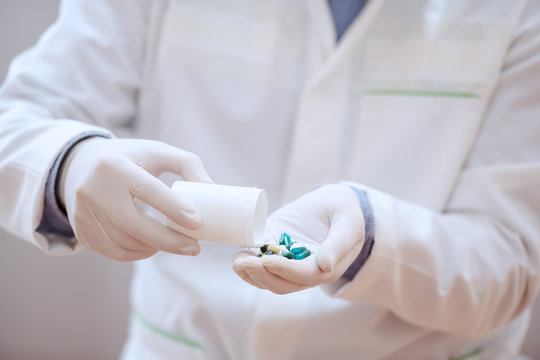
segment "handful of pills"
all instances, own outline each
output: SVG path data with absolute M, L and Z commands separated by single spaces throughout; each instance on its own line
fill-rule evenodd
M 300 260 L 305 258 L 311 255 L 311 251 L 303 246 L 299 246 L 295 245 L 296 241 L 292 240 L 290 236 L 286 233 L 282 233 L 280 240 L 279 245 L 271 244 L 266 244 L 260 247 L 260 253 L 256 256 L 263 258 L 269 255 L 281 255 L 289 259 Z

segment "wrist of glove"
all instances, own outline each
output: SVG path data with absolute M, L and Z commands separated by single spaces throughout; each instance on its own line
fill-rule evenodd
M 136 260 L 148 257 L 160 250 L 178 254 L 195 255 L 201 250 L 197 241 L 171 229 L 147 214 L 134 200 L 139 200 L 157 210 L 175 222 L 189 229 L 197 228 L 200 224 L 200 215 L 157 177 L 162 173 L 169 172 L 177 174 L 189 181 L 212 182 L 205 170 L 200 159 L 193 154 L 156 141 L 129 139 L 114 139 L 92 138 L 80 142 L 70 151 L 61 168 L 59 187 L 60 202 L 64 205 L 71 225 L 78 241 L 89 249 L 116 260 L 127 261 Z
M 272 255 L 262 258 L 255 256 L 256 251 L 252 250 L 239 252 L 233 259 L 233 269 L 243 279 L 254 286 L 280 294 L 290 293 L 323 284 L 333 282 L 339 279 L 360 253 L 364 240 L 364 217 L 357 195 L 350 187 L 340 184 L 330 184 L 318 188 L 277 210 L 268 218 L 265 235 L 265 243 L 278 243 L 282 233 L 285 232 L 301 245 L 311 250 L 312 254 L 301 260 L 291 260 L 279 255 Z

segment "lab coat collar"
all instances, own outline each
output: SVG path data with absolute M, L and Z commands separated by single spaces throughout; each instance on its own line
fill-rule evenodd
M 344 34 L 340 41 L 336 43 L 336 31 L 330 9 L 327 0 L 303 0 L 304 3 L 314 23 L 317 24 L 315 36 L 318 38 L 324 57 L 324 62 L 310 82 L 309 88 L 327 75 L 333 69 L 339 68 L 345 60 L 349 58 L 350 52 L 352 52 L 357 44 L 363 37 L 379 10 L 386 0 L 368 0 L 363 9 Z

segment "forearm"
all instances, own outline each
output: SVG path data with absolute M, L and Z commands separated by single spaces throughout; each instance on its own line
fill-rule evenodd
M 111 131 L 131 129 L 136 111 L 136 102 L 144 60 L 144 49 L 146 37 L 149 1 L 117 1 L 95 0 L 90 7 L 88 2 L 75 0 L 62 2 L 59 18 L 43 35 L 35 46 L 17 57 L 10 66 L 10 71 L 0 91 L 0 177 L 3 193 L 7 198 L 0 206 L 0 225 L 18 236 L 39 244 L 42 249 L 51 251 L 49 240 L 35 230 L 39 227 L 42 233 L 45 225 L 41 225 L 47 180 L 57 158 L 72 140 L 89 133 L 108 137 L 112 136 Z
M 61 178 L 63 167 L 72 149 L 81 142 L 93 137 L 108 137 L 103 132 L 94 131 L 92 132 L 85 132 L 80 134 L 68 142 L 56 159 L 49 173 L 45 187 L 43 216 L 36 231 L 37 232 L 47 238 L 49 245 L 49 250 L 59 247 L 68 247 L 75 250 L 77 246 L 77 242 L 65 210 L 65 208 L 61 201 L 58 190 Z
M 111 136 L 110 132 L 103 129 L 75 121 L 47 118 L 45 110 L 40 109 L 32 104 L 19 101 L 8 101 L 3 98 L 0 113 L 0 181 L 2 185 L 2 201 L 0 205 L 0 226 L 20 237 L 37 244 L 45 251 L 60 253 L 71 251 L 69 245 L 65 248 L 53 246 L 59 242 L 61 232 L 47 238 L 42 234 L 34 232 L 40 225 L 43 231 L 42 216 L 45 202 L 45 187 L 51 171 L 54 167 L 55 161 L 72 140 L 86 134 L 98 134 L 102 136 Z M 49 192 L 48 200 L 53 200 Z M 47 234 L 54 234 L 47 230 Z
M 362 302 L 385 307 L 404 320 L 422 327 L 465 335 L 485 335 L 507 324 L 522 312 L 533 300 L 539 285 L 537 269 L 539 243 L 532 233 L 520 232 L 514 229 L 523 229 L 523 222 L 509 226 L 498 219 L 502 215 L 465 211 L 457 198 L 448 213 L 440 214 L 368 188 L 368 191 L 373 207 L 375 223 L 374 230 L 375 242 L 370 257 L 352 281 L 341 280 L 329 287 L 334 295 L 354 302 Z

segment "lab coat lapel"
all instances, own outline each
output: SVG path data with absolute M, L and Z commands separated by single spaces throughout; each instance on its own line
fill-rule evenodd
M 314 24 L 314 32 L 312 36 L 317 37 L 321 49 L 324 55 L 324 62 L 320 67 L 319 75 L 312 78 L 311 85 L 327 72 L 329 68 L 332 68 L 340 65 L 354 49 L 355 45 L 362 39 L 365 32 L 369 25 L 373 20 L 376 14 L 386 0 L 369 0 L 366 4 L 361 12 L 349 27 L 339 43 L 336 44 L 336 32 L 331 12 L 327 0 L 303 0 L 303 1 Z
M 331 13 L 328 5 L 327 0 L 303 0 L 305 6 L 308 11 L 313 27 L 314 36 L 317 38 L 321 50 L 325 59 L 328 59 L 332 54 L 335 44 L 336 33 Z
M 346 110 L 346 104 L 349 88 L 347 84 L 349 80 L 344 71 L 339 71 L 346 63 L 357 44 L 363 37 L 378 11 L 384 0 L 371 0 L 364 9 L 361 18 L 357 18 L 339 45 L 335 48 L 335 30 L 326 0 L 303 0 L 315 22 L 322 24 L 313 35 L 319 37 L 321 46 L 328 53 L 306 84 L 301 96 L 291 146 L 291 154 L 285 176 L 282 198 L 282 202 L 288 202 L 316 186 L 338 180 L 340 162 L 342 155 L 341 139 L 345 130 L 343 121 L 344 117 L 342 112 Z

